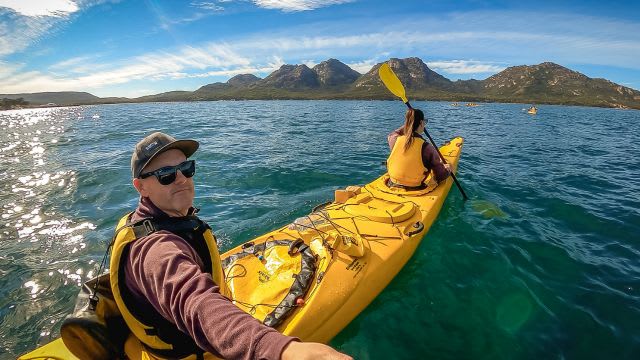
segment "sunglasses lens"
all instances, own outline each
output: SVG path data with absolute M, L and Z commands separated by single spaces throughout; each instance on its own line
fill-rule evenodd
M 141 175 L 141 178 L 145 178 L 149 176 L 155 176 L 160 184 L 164 185 L 168 185 L 172 183 L 176 180 L 178 170 L 187 178 L 193 177 L 195 173 L 195 160 L 190 160 L 182 163 L 176 166 L 170 166 L 162 168 L 153 172 Z
M 184 163 L 180 165 L 180 170 L 182 173 L 186 178 L 190 178 L 194 176 L 195 172 L 195 161 L 191 160 Z
M 157 178 L 160 184 L 164 185 L 168 185 L 174 182 L 176 178 L 176 173 L 175 171 L 173 172 L 168 174 L 164 174 L 156 175 Z

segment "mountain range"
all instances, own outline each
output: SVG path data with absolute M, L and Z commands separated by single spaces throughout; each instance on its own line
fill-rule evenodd
M 590 78 L 580 73 L 554 63 L 548 62 L 530 66 L 525 65 L 510 67 L 484 80 L 462 80 L 452 81 L 432 70 L 420 58 L 413 57 L 404 59 L 392 58 L 387 62 L 404 85 L 409 98 L 413 100 L 423 100 L 507 102 L 573 105 L 640 109 L 640 92 L 601 78 Z M 310 68 L 306 65 L 283 65 L 263 79 L 251 74 L 236 75 L 226 82 L 217 82 L 203 86 L 194 91 L 174 91 L 135 98 L 100 98 L 85 92 L 57 92 L 26 94 L 0 94 L 0 98 L 14 99 L 21 98 L 33 105 L 52 103 L 60 105 L 73 105 L 107 103 L 164 101 L 238 100 L 251 99 L 394 99 L 393 95 L 387 90 L 379 79 L 377 72 L 382 63 L 376 64 L 367 74 L 360 74 L 337 59 L 329 59 Z

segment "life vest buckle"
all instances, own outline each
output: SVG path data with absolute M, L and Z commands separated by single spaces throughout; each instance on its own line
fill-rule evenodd
M 154 233 L 156 231 L 155 227 L 152 222 L 148 219 L 147 219 L 143 221 L 142 225 L 143 225 L 146 232 L 148 234 Z

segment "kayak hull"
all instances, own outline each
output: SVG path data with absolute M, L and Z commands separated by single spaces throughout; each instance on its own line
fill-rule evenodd
M 388 175 L 384 175 L 355 191 L 349 192 L 350 197 L 335 201 L 288 225 L 251 240 L 255 244 L 276 239 L 301 239 L 315 251 L 318 263 L 312 284 L 303 301 L 284 322 L 276 327 L 282 333 L 297 337 L 304 341 L 327 343 L 361 313 L 392 280 L 409 260 L 437 217 L 453 183 L 452 177 L 439 184 L 428 178 L 428 188 L 410 191 L 386 186 Z M 60 338 L 25 355 L 18 359 L 75 359 L 64 346 Z M 441 147 L 440 151 L 455 172 L 463 143 L 463 138 L 457 137 Z M 243 244 L 221 255 L 222 259 L 242 251 Z M 241 299 L 233 299 L 241 309 L 250 312 L 250 308 L 243 308 Z M 134 359 L 141 358 L 139 354 L 127 354 Z

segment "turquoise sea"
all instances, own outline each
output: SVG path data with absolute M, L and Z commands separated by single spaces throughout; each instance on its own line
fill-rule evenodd
M 439 144 L 457 135 L 465 138 L 458 176 L 471 200 L 464 202 L 454 186 L 438 218 L 409 263 L 379 297 L 330 343 L 335 347 L 360 359 L 640 359 L 640 111 L 540 105 L 538 115 L 526 115 L 524 104 L 482 104 L 474 109 L 435 102 L 416 102 L 412 105 L 425 110 L 431 135 Z M 71 310 L 81 282 L 94 276 L 117 220 L 138 202 L 131 183 L 129 164 L 133 144 L 153 130 L 162 130 L 180 138 L 195 138 L 202 143 L 197 155 L 196 198 L 202 217 L 214 227 L 223 251 L 311 212 L 312 206 L 331 199 L 336 188 L 369 182 L 385 171 L 381 164 L 388 154 L 386 135 L 402 123 L 404 108 L 400 101 L 225 101 L 216 102 L 130 104 L 6 111 L 0 112 L 0 359 L 11 359 L 56 337 L 62 320 Z

